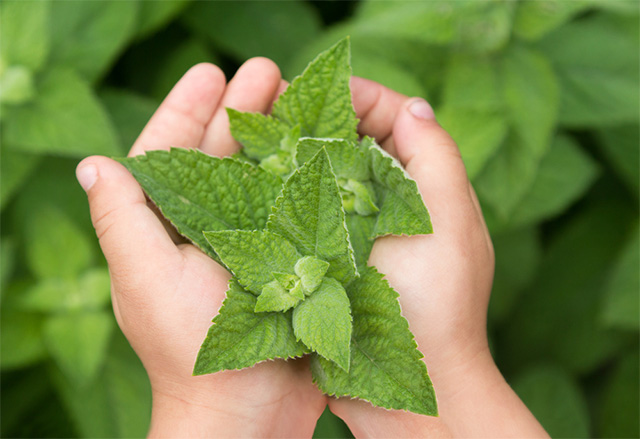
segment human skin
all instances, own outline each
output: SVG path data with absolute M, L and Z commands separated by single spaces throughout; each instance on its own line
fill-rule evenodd
M 114 311 L 119 324 L 148 372 L 154 396 L 150 437 L 257 437 L 310 437 L 325 404 L 346 422 L 357 437 L 458 437 L 546 436 L 545 432 L 508 386 L 493 363 L 486 340 L 486 314 L 493 273 L 493 249 L 477 200 L 468 180 L 457 146 L 437 123 L 429 106 L 422 99 L 410 99 L 365 79 L 353 78 L 352 87 L 360 134 L 374 136 L 392 154 L 398 158 L 418 184 L 433 221 L 435 234 L 427 236 L 381 238 L 376 241 L 370 260 L 400 294 L 401 307 L 424 355 L 438 396 L 440 418 L 376 408 L 360 400 L 326 398 L 313 384 L 306 359 L 266 362 L 247 369 L 197 377 L 191 376 L 194 359 L 207 330 L 225 295 L 229 275 L 226 270 L 190 244 L 182 242 L 150 206 L 137 182 L 122 165 L 103 157 L 88 157 L 78 166 L 77 177 L 88 194 L 93 223 L 111 272 Z M 131 149 L 130 155 L 172 147 L 197 148 L 212 155 L 226 156 L 240 148 L 230 135 L 225 107 L 266 113 L 286 85 L 274 63 L 261 57 L 245 62 L 228 85 L 220 69 L 210 64 L 199 64 L 187 72 L 158 109 Z

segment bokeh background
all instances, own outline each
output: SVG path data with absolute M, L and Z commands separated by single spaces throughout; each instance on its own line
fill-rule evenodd
M 213 1 L 2 1 L 0 8 L 1 245 L 1 437 L 143 437 L 148 430 L 151 391 L 144 370 L 117 327 L 110 308 L 108 271 L 91 226 L 85 197 L 73 174 L 79 159 L 92 154 L 123 156 L 161 100 L 190 65 L 207 60 L 221 66 L 229 79 L 244 60 L 259 55 L 276 60 L 287 80 L 300 73 L 310 59 L 345 35 L 351 35 L 353 73 L 380 82 L 403 93 L 425 97 L 434 105 L 438 119 L 459 143 L 470 176 L 479 195 L 496 247 L 497 268 L 489 315 L 491 345 L 500 370 L 553 437 L 638 437 L 639 433 L 639 99 L 639 10 L 637 1 L 600 0 L 546 1 Z M 316 437 L 348 437 L 348 428 L 327 412 L 316 429 Z

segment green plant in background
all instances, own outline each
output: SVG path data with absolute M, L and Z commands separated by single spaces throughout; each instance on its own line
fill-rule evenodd
M 458 142 L 492 232 L 498 260 L 488 323 L 496 362 L 552 436 L 637 437 L 638 390 L 638 143 L 638 6 L 636 1 L 586 0 L 582 1 L 286 2 L 25 2 L 6 0 L 0 4 L 1 215 L 2 367 L 2 436 L 113 437 L 144 436 L 148 422 L 150 395 L 144 371 L 118 330 L 108 309 L 104 264 L 91 232 L 84 194 L 74 180 L 73 168 L 80 158 L 93 153 L 123 155 L 165 93 L 189 66 L 200 61 L 218 62 L 229 76 L 246 57 L 261 55 L 274 59 L 290 79 L 311 57 L 345 35 L 351 35 L 353 74 L 375 80 L 406 94 L 426 96 L 435 108 L 437 117 Z M 340 437 L 347 432 L 330 415 L 322 415 L 317 435 Z

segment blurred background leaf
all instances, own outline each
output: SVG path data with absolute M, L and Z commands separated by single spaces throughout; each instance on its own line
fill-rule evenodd
M 640 90 L 639 4 L 636 0 L 402 1 L 287 1 L 193 2 L 188 0 L 63 2 L 2 0 L 0 6 L 0 237 L 2 437 L 144 437 L 150 420 L 150 387 L 144 369 L 116 325 L 110 306 L 108 270 L 91 225 L 85 195 L 73 175 L 79 159 L 92 154 L 123 156 L 175 82 L 195 63 L 212 62 L 221 67 L 229 79 L 249 56 L 272 57 L 288 81 L 301 72 L 310 59 L 346 35 L 351 36 L 353 73 L 379 82 L 402 93 L 428 98 L 439 120 L 459 144 L 465 165 L 478 193 L 496 250 L 496 271 L 488 322 L 496 364 L 549 432 L 558 437 L 638 437 L 638 363 L 640 296 L 638 209 L 640 178 L 639 98 Z M 352 437 L 345 424 L 327 410 L 319 419 L 314 437 Z

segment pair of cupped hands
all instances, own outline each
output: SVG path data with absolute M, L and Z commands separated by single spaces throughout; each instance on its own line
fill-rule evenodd
M 88 194 L 92 220 L 111 273 L 113 306 L 117 322 L 143 363 L 151 380 L 153 403 L 150 437 L 311 437 L 317 420 L 328 403 L 331 411 L 344 420 L 356 437 L 458 437 L 545 436 L 544 430 L 508 386 L 492 360 L 487 343 L 486 316 L 494 269 L 493 246 L 455 141 L 439 126 L 429 105 L 421 98 L 409 98 L 371 81 L 353 77 L 351 87 L 361 135 L 372 136 L 401 163 L 416 182 L 431 215 L 435 234 L 409 237 L 388 236 L 376 240 L 369 262 L 382 272 L 400 296 L 401 307 L 424 357 L 438 397 L 440 417 L 431 417 L 373 407 L 369 402 L 324 396 L 313 384 L 306 359 L 268 361 L 244 370 L 226 371 L 204 376 L 191 376 L 196 355 L 214 316 L 224 299 L 230 273 L 195 247 L 180 240 L 158 216 L 133 176 L 121 165 L 105 157 L 91 156 L 78 164 L 77 178 Z M 266 113 L 287 85 L 274 62 L 264 58 L 248 60 L 228 83 L 219 67 L 202 63 L 190 69 L 167 96 L 133 145 L 130 155 L 172 147 L 196 148 L 215 156 L 228 156 L 241 148 L 231 135 L 225 108 Z

